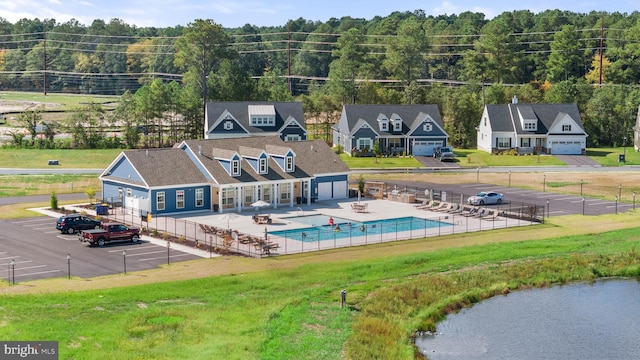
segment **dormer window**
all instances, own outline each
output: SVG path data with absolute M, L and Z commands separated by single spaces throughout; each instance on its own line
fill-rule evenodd
M 265 158 L 260 158 L 259 161 L 259 173 L 261 174 L 265 174 L 267 171 L 267 159 Z
M 233 122 L 231 121 L 225 121 L 224 124 L 224 129 L 227 130 L 232 130 L 233 128 Z
M 293 171 L 294 165 L 294 161 L 293 156 L 287 156 L 285 159 L 285 171 L 289 172 Z
M 537 128 L 537 122 L 528 121 L 524 123 L 524 130 L 535 131 Z
M 401 131 L 402 129 L 402 120 L 400 119 L 395 119 L 393 122 L 393 130 L 396 131 Z
M 275 120 L 276 114 L 274 105 L 249 105 L 248 108 L 251 126 L 257 127 L 270 126 L 275 126 Z
M 562 131 L 565 132 L 570 132 L 571 130 L 571 125 L 569 124 L 565 125 L 562 126 Z
M 236 176 L 240 175 L 240 161 L 238 160 L 232 160 L 231 163 L 231 174 L 232 176 Z

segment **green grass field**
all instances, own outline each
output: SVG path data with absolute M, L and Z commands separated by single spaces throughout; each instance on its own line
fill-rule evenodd
M 230 270 L 225 275 L 180 281 L 131 286 L 124 286 L 130 280 L 160 276 L 161 270 L 135 274 L 111 276 L 103 279 L 117 288 L 68 292 L 91 284 L 91 279 L 52 280 L 61 290 L 38 295 L 39 282 L 13 286 L 0 284 L 3 314 L 0 338 L 14 340 L 59 340 L 61 359 L 343 359 L 414 359 L 410 338 L 414 331 L 431 329 L 448 312 L 497 294 L 524 288 L 576 281 L 587 281 L 606 276 L 638 276 L 640 270 L 636 228 L 615 230 L 603 234 L 569 235 L 577 227 L 562 225 L 574 221 L 570 217 L 544 226 L 551 234 L 562 228 L 565 235 L 545 239 L 505 242 L 507 237 L 518 238 L 526 232 L 538 238 L 543 231 L 530 229 L 498 230 L 491 237 L 485 233 L 417 240 L 296 256 L 262 259 L 221 258 L 193 262 L 194 268 L 245 269 L 240 271 Z M 347 289 L 347 308 L 339 309 L 340 289 Z M 186 265 L 177 263 L 165 270 L 177 272 Z M 448 248 L 430 248 L 434 242 L 448 243 Z M 254 271 L 254 264 L 267 270 Z
M 123 149 L 92 149 L 80 150 L 58 149 L 48 149 L 44 150 L 36 149 L 22 149 L 0 148 L 0 168 L 22 168 L 37 169 L 41 168 L 52 169 L 71 169 L 75 168 L 82 169 L 105 169 Z M 58 160 L 60 165 L 48 165 L 48 160 Z
M 25 102 L 52 103 L 60 104 L 64 110 L 66 110 L 90 103 L 109 104 L 120 100 L 120 96 L 94 95 L 83 95 L 69 94 L 49 93 L 45 96 L 43 93 L 29 92 L 14 92 L 4 91 L 0 93 L 0 100 L 4 101 Z

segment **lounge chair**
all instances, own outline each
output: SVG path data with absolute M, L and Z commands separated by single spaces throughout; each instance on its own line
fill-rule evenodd
M 473 217 L 480 218 L 481 218 L 487 215 L 488 211 L 488 209 L 484 208 L 480 208 L 477 213 L 478 214 L 473 215 Z
M 436 201 L 437 200 L 432 200 L 429 204 L 423 207 L 419 207 L 419 209 L 426 210 L 432 210 L 437 207 L 440 206 L 441 206 L 442 202 Z
M 445 212 L 450 213 L 455 213 L 459 211 L 460 207 L 460 205 L 456 203 L 455 203 Z
M 453 203 L 442 203 L 445 204 L 443 207 L 439 207 L 433 210 L 440 212 L 446 212 L 452 209 L 454 205 Z
M 468 211 L 470 212 L 462 213 L 463 216 L 471 217 L 477 215 L 479 208 L 475 207 L 472 208 Z
M 486 212 L 489 214 L 484 214 L 486 215 L 481 218 L 484 220 L 492 221 L 496 220 L 499 215 L 499 211 L 495 210 L 491 210 Z
M 464 216 L 472 211 L 473 207 L 468 205 L 465 205 L 460 209 L 459 214 Z
M 414 206 L 415 208 L 419 208 L 425 206 L 426 206 L 431 202 L 427 199 L 425 199 L 419 204 L 415 204 Z

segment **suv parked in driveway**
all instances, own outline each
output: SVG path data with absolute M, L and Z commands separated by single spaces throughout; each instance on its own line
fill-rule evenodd
M 100 226 L 101 222 L 82 215 L 76 214 L 72 214 L 70 215 L 64 215 L 58 218 L 56 224 L 56 229 L 60 230 L 63 233 L 73 234 L 78 230 L 86 230 L 98 228 Z
M 455 161 L 455 157 L 453 152 L 453 148 L 450 146 L 437 147 L 434 153 L 434 157 L 438 159 L 443 162 L 445 161 L 449 161 L 451 162 Z

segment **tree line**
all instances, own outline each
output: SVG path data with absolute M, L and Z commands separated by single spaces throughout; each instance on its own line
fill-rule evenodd
M 60 24 L 54 20 L 22 19 L 14 25 L 0 18 L 0 89 L 123 95 L 119 108 L 108 116 L 113 124 L 128 125 L 144 140 L 126 142 L 126 146 L 166 146 L 181 138 L 202 137 L 204 101 L 241 101 L 245 100 L 302 101 L 306 116 L 319 120 L 318 134 L 327 138 L 342 104 L 427 103 L 439 105 L 454 146 L 471 147 L 475 145 L 475 130 L 484 104 L 508 103 L 514 94 L 523 102 L 578 103 L 589 136 L 589 146 L 619 146 L 629 137 L 640 102 L 640 70 L 634 63 L 640 53 L 640 12 L 630 14 L 591 12 L 586 14 L 555 10 L 534 13 L 528 10 L 505 12 L 490 20 L 478 12 L 433 16 L 418 10 L 412 12 L 397 12 L 370 20 L 347 17 L 320 22 L 297 19 L 278 27 L 259 27 L 248 24 L 239 28 L 227 29 L 211 20 L 198 19 L 184 27 L 166 28 L 136 28 L 113 18 L 109 23 L 97 19 L 88 28 L 73 20 Z

